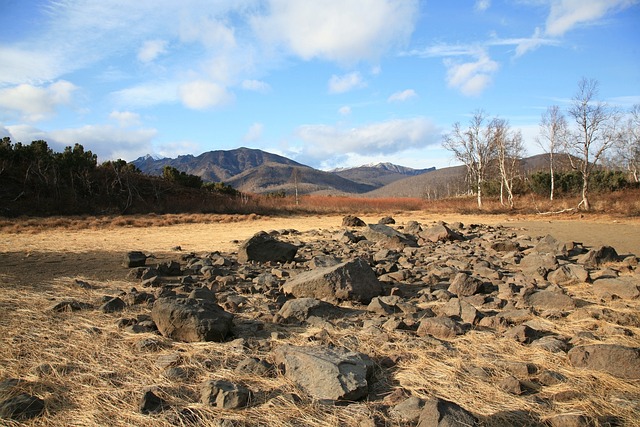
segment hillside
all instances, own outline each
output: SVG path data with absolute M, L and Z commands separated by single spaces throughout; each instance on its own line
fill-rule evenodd
M 420 169 L 414 169 L 389 163 L 380 163 L 373 165 L 368 165 L 352 168 L 337 169 L 331 172 L 341 177 L 355 182 L 375 187 L 381 187 L 396 181 L 428 172 L 434 171 L 436 168 Z

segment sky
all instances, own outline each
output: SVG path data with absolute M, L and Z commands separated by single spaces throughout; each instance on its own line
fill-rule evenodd
M 0 0 L 0 135 L 25 143 L 44 138 L 56 152 L 77 142 L 98 155 L 99 162 L 119 158 L 130 161 L 147 154 L 166 157 L 248 147 L 283 155 L 310 166 L 324 170 L 386 161 L 413 168 L 444 167 L 456 164 L 451 154 L 441 147 L 442 138 L 456 122 L 466 125 L 473 113 L 481 109 L 490 117 L 506 118 L 513 129 L 521 131 L 530 156 L 543 151 L 536 143 L 541 115 L 551 104 L 567 109 L 582 77 L 599 81 L 599 99 L 623 111 L 640 102 L 640 0 L 113 0 Z

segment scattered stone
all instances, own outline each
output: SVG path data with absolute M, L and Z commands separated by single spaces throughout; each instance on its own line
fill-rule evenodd
M 390 409 L 389 413 L 391 417 L 402 422 L 409 422 L 413 423 L 419 420 L 422 411 L 424 406 L 424 400 L 417 398 L 419 397 L 412 396 L 401 402 Z
M 614 248 L 610 246 L 603 246 L 597 249 L 592 249 L 585 254 L 580 256 L 577 261 L 579 264 L 583 264 L 585 267 L 589 267 L 594 268 L 606 263 L 615 262 L 619 261 L 619 256 Z
M 615 298 L 630 299 L 635 299 L 640 297 L 640 280 L 634 277 L 624 276 L 625 277 L 611 278 L 604 278 L 598 279 L 593 282 L 593 291 L 598 297 L 604 300 L 610 300 Z
M 576 308 L 575 301 L 568 295 L 558 292 L 546 290 L 534 292 L 525 297 L 525 302 L 536 310 L 572 310 Z
M 372 298 L 382 293 L 382 287 L 370 266 L 361 257 L 355 260 L 324 268 L 317 269 L 302 273 L 286 282 L 282 288 L 283 292 L 299 298 L 310 297 L 334 303 L 347 300 L 357 301 L 363 303 L 369 303 Z
M 461 272 L 456 274 L 449 287 L 448 291 L 456 295 L 461 296 L 470 296 L 475 294 L 481 291 L 483 285 L 482 281 L 463 272 Z
M 513 376 L 509 376 L 500 381 L 498 385 L 499 388 L 508 393 L 516 395 L 521 395 L 523 392 L 523 388 L 521 383 L 518 379 Z
M 324 319 L 329 319 L 338 317 L 343 314 L 343 310 L 327 302 L 311 298 L 298 298 L 286 301 L 274 318 L 275 321 L 281 321 L 286 323 L 293 322 L 305 322 L 311 317 L 318 317 Z
M 585 368 L 608 373 L 616 377 L 628 379 L 640 379 L 640 348 L 633 348 L 619 345 L 609 344 L 592 344 L 594 345 L 579 346 L 575 347 L 568 352 L 568 356 L 572 365 L 579 368 Z
M 218 380 L 208 380 L 203 382 L 200 388 L 200 397 L 203 404 L 225 409 L 238 409 L 247 406 L 251 395 L 250 390 L 245 387 L 228 381 Z
M 145 266 L 146 261 L 147 257 L 143 252 L 137 251 L 131 251 L 124 254 L 123 266 L 126 268 L 130 268 L 141 267 Z
M 567 256 L 568 253 L 566 245 L 558 241 L 557 239 L 550 235 L 547 235 L 538 242 L 533 249 L 533 251 L 542 254 L 551 254 L 555 256 Z
M 149 390 L 144 393 L 140 400 L 139 405 L 139 410 L 141 413 L 146 415 L 151 414 L 155 414 L 160 412 L 168 407 L 167 403 L 162 399 Z
M 95 308 L 91 304 L 77 301 L 75 300 L 65 300 L 57 303 L 50 307 L 50 310 L 56 312 L 70 312 L 91 309 Z
M 501 241 L 496 241 L 491 244 L 490 248 L 495 251 L 500 252 L 515 252 L 520 250 L 518 243 L 513 241 L 507 240 Z
M 348 215 L 343 218 L 342 222 L 342 226 L 345 227 L 365 227 L 366 223 L 359 218 L 355 216 L 351 215 Z
M 39 416 L 45 411 L 45 402 L 41 398 L 24 393 L 21 394 L 0 402 L 0 418 L 22 421 L 34 418 Z
M 505 337 L 513 339 L 521 343 L 525 344 L 529 344 L 540 336 L 540 332 L 526 325 L 519 325 L 510 329 L 505 333 Z
M 214 302 L 187 298 L 159 298 L 154 304 L 151 316 L 161 334 L 166 337 L 179 341 L 189 342 L 204 341 L 222 341 L 230 334 L 233 321 L 233 314 L 227 312 Z
M 563 375 L 557 372 L 549 370 L 545 370 L 539 373 L 538 380 L 542 385 L 551 386 L 563 383 L 567 381 L 567 378 Z
M 462 235 L 452 230 L 444 224 L 437 224 L 419 233 L 418 236 L 426 241 L 430 242 L 449 241 L 459 241 L 464 240 Z
M 419 418 L 418 427 L 472 427 L 478 425 L 478 421 L 475 416 L 455 403 L 442 399 L 434 398 L 425 402 Z
M 405 235 L 386 225 L 382 224 L 370 224 L 362 230 L 362 233 L 367 240 L 378 243 L 381 246 L 386 248 L 400 250 L 408 246 L 410 247 L 417 246 L 415 242 L 411 240 Z
M 593 419 L 591 419 L 583 414 L 575 413 L 568 413 L 564 414 L 560 414 L 552 416 L 546 419 L 546 423 L 552 427 L 588 427 L 596 425 Z
M 464 331 L 459 323 L 448 317 L 436 317 L 434 318 L 428 318 L 421 321 L 417 330 L 417 335 L 421 337 L 428 335 L 430 335 L 436 338 L 445 339 L 449 340 L 454 338 L 458 335 L 462 335 Z
M 265 262 L 279 262 L 284 263 L 293 261 L 299 248 L 295 245 L 277 240 L 267 233 L 263 231 L 256 234 L 241 244 L 238 253 L 238 262 L 243 263 L 250 261 Z
M 320 347 L 301 347 L 289 345 L 284 345 L 275 350 L 275 364 L 284 370 L 285 376 L 299 386 L 316 399 L 333 401 L 337 400 L 356 401 L 368 395 L 368 388 L 373 372 L 373 361 L 366 355 L 336 348 Z
M 99 310 L 105 313 L 109 313 L 121 311 L 125 309 L 126 304 L 121 298 L 117 297 L 113 297 L 100 306 Z
M 378 221 L 378 224 L 388 225 L 390 224 L 394 224 L 396 223 L 395 219 L 389 216 L 385 216 Z
M 273 365 L 264 360 L 259 359 L 257 358 L 249 357 L 239 362 L 234 372 L 240 373 L 251 374 L 256 375 L 262 377 L 266 377 L 271 375 L 274 369 Z

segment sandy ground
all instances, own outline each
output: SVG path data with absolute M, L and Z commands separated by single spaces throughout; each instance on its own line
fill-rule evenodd
M 22 282 L 36 281 L 58 277 L 84 277 L 105 280 L 123 280 L 127 272 L 120 265 L 123 254 L 131 250 L 139 250 L 156 255 L 160 259 L 176 259 L 179 255 L 171 249 L 179 245 L 183 252 L 209 252 L 213 251 L 230 252 L 237 250 L 238 243 L 259 231 L 294 229 L 302 232 L 315 229 L 341 230 L 342 214 L 328 216 L 270 217 L 233 223 L 191 224 L 145 228 L 123 227 L 104 230 L 75 230 L 55 229 L 44 232 L 30 233 L 0 233 L 0 275 L 11 276 Z M 465 224 L 480 223 L 492 225 L 501 225 L 512 228 L 518 233 L 536 236 L 552 235 L 561 241 L 575 241 L 590 247 L 605 245 L 613 246 L 621 255 L 631 254 L 640 255 L 640 219 L 582 218 L 575 216 L 565 219 L 529 217 L 449 215 L 437 215 L 412 212 L 404 214 L 392 214 L 398 225 L 414 220 L 427 224 L 440 220 L 451 222 L 460 221 Z M 365 222 L 375 223 L 383 214 L 373 216 L 360 215 Z

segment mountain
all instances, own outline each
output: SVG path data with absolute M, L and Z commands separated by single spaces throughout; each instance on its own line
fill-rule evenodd
M 375 187 L 382 187 L 396 181 L 428 172 L 434 171 L 436 168 L 420 169 L 414 169 L 385 162 L 387 163 L 381 163 L 365 165 L 359 167 L 335 169 L 331 172 L 348 180 Z
M 297 185 L 299 193 L 327 192 L 332 194 L 341 193 L 364 193 L 381 186 L 351 180 L 329 172 L 317 170 L 284 157 L 260 150 L 241 147 L 233 150 L 219 150 L 206 152 L 197 156 L 185 155 L 172 158 L 155 159 L 150 156 L 141 157 L 131 162 L 144 173 L 152 175 L 161 175 L 164 166 L 171 166 L 183 172 L 202 177 L 205 182 L 224 182 L 243 192 L 262 193 L 281 192 L 292 193 Z

